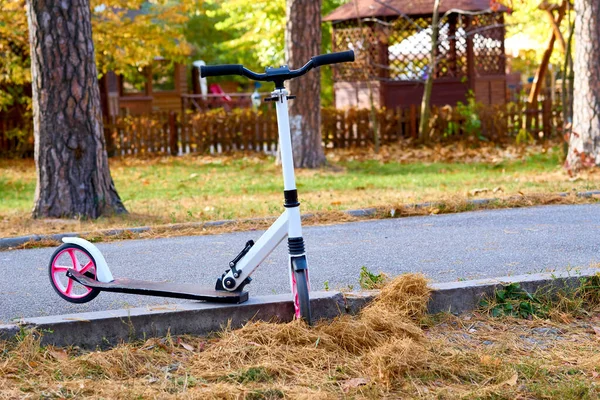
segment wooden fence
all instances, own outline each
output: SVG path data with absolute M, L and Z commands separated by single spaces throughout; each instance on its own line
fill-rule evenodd
M 199 113 L 155 113 L 147 115 L 121 117 L 111 121 L 105 121 L 105 133 L 109 155 L 118 156 L 157 154 L 168 154 L 175 155 L 191 153 L 221 152 L 247 150 L 273 152 L 277 145 L 277 127 L 275 110 L 269 108 L 264 110 L 238 109 L 227 111 L 220 109 Z M 535 106 L 511 103 L 502 106 L 486 107 L 476 104 L 461 105 L 454 107 L 433 108 L 428 142 L 448 142 L 460 140 L 486 140 L 496 142 L 514 142 L 518 137 L 533 140 L 545 139 L 558 135 L 562 125 L 560 107 L 551 103 L 548 99 Z M 361 109 L 340 110 L 333 108 L 322 108 L 322 125 L 323 143 L 326 148 L 342 148 L 371 146 L 374 141 L 373 128 L 369 110 Z M 375 112 L 382 145 L 418 138 L 419 111 L 417 106 L 401 109 L 380 109 Z M 16 152 L 23 155 L 30 155 L 33 147 L 30 133 L 15 139 L 5 133 L 15 128 L 0 120 L 0 153 Z

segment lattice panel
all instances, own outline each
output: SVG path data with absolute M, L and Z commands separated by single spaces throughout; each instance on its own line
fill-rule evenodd
M 500 12 L 493 14 L 484 14 L 473 17 L 471 26 L 475 59 L 475 69 L 477 75 L 499 75 L 505 73 L 505 56 L 503 43 L 504 37 L 503 16 Z
M 378 69 L 374 60 L 378 60 L 376 32 L 374 25 L 363 25 L 362 30 L 354 24 L 348 23 L 340 23 L 335 26 L 333 40 L 333 52 L 345 51 L 351 49 L 355 52 L 355 63 L 343 63 L 334 66 L 334 79 L 337 81 L 363 81 L 368 78 L 372 79 L 378 77 Z
M 431 45 L 431 41 L 430 37 L 431 33 L 431 18 L 426 18 L 410 19 L 398 18 L 389 30 L 388 48 L 389 70 L 389 78 L 393 80 L 404 80 L 409 81 L 426 79 L 428 74 L 429 56 Z
M 438 39 L 438 52 L 436 56 L 437 63 L 436 68 L 436 78 L 446 77 L 459 78 L 467 76 L 468 67 L 467 66 L 467 48 L 466 21 L 461 15 L 452 14 L 445 18 L 441 21 Z
M 357 61 L 353 64 L 343 64 L 336 67 L 334 77 L 336 81 L 362 81 L 376 78 L 385 80 L 408 81 L 424 81 L 429 73 L 429 60 L 431 45 L 431 17 L 408 18 L 400 17 L 392 21 L 380 21 L 362 25 L 362 31 L 355 21 L 336 24 L 334 28 L 334 51 L 355 50 Z M 435 78 L 463 78 L 468 76 L 468 52 L 469 42 L 473 45 L 474 69 L 477 76 L 505 74 L 504 38 L 503 17 L 502 13 L 484 14 L 473 16 L 454 13 L 441 19 L 436 52 L 436 65 Z

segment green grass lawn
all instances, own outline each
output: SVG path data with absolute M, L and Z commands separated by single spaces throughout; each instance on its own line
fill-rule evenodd
M 243 155 L 140 159 L 110 159 L 110 167 L 118 191 L 131 215 L 123 217 L 103 218 L 97 221 L 33 221 L 28 217 L 32 207 L 35 185 L 34 161 L 28 160 L 0 160 L 0 236 L 11 236 L 27 233 L 40 233 L 120 226 L 127 226 L 278 215 L 282 208 L 282 180 L 280 167 L 275 165 L 273 158 L 265 156 Z M 303 212 L 330 211 L 467 197 L 470 191 L 477 189 L 489 189 L 477 196 L 487 197 L 517 194 L 550 193 L 575 190 L 593 190 L 600 187 L 600 175 L 593 172 L 574 180 L 561 170 L 560 152 L 555 148 L 539 154 L 527 156 L 519 160 L 508 160 L 492 163 L 468 163 L 428 162 L 402 163 L 393 161 L 357 160 L 336 161 L 322 169 L 297 171 L 297 183 Z

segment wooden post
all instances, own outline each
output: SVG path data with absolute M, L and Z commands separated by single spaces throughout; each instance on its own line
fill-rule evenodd
M 402 108 L 398 107 L 399 108 L 396 108 L 397 132 L 397 142 L 401 141 L 403 138 L 403 122 L 404 116 Z
M 467 47 L 466 51 L 467 73 L 468 89 L 475 97 L 475 82 L 476 72 L 475 67 L 474 46 L 473 39 L 472 26 L 473 16 L 466 16 L 466 22 L 467 26 L 466 31 L 466 43 Z
M 410 128 L 411 136 L 413 139 L 417 139 L 418 135 L 417 124 L 417 110 L 416 105 L 412 104 L 410 106 Z
M 539 102 L 536 101 L 534 104 L 535 106 L 534 108 L 532 129 L 530 132 L 534 137 L 534 138 L 538 139 L 540 130 L 539 131 L 540 111 Z
M 178 155 L 178 137 L 177 126 L 176 115 L 172 110 L 169 114 L 169 140 L 170 154 L 174 156 Z
M 456 36 L 457 14 L 453 13 L 448 16 L 448 38 L 449 36 L 448 68 L 454 76 L 458 76 L 457 65 L 457 57 Z
M 542 104 L 542 122 L 543 126 L 544 140 L 549 140 L 552 135 L 554 128 L 552 125 L 552 109 L 551 111 L 552 103 L 550 97 L 547 95 Z

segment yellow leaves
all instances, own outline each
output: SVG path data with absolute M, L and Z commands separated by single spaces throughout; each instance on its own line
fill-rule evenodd
M 515 386 L 517 383 L 518 378 L 518 374 L 516 372 L 512 377 L 505 381 L 500 384 L 502 385 Z
M 270 65 L 274 65 L 283 61 L 283 40 L 285 25 L 285 0 L 276 0 L 265 3 L 246 0 L 231 0 L 221 3 L 219 8 L 213 11 L 215 17 L 221 20 L 215 24 L 216 29 L 225 32 L 236 32 L 233 36 L 222 45 L 225 51 L 236 50 L 240 62 L 256 69 Z
M 9 85 L 22 85 L 31 81 L 30 73 L 29 48 L 26 11 L 24 0 L 0 0 L 0 86 Z M 27 103 L 21 91 L 8 91 L 2 90 L 0 93 L 0 110 L 15 103 Z
M 190 3 L 181 4 L 157 1 L 152 4 L 135 1 L 111 0 L 102 12 L 98 13 L 93 20 L 94 40 L 96 44 L 97 58 L 98 63 L 102 70 L 114 70 L 118 73 L 127 73 L 127 67 L 134 65 L 139 69 L 151 64 L 155 57 L 159 56 L 172 61 L 183 61 L 191 52 L 191 47 L 186 41 L 184 34 L 185 25 L 188 20 L 187 11 Z
M 501 359 L 487 354 L 484 354 L 480 356 L 480 363 L 485 366 L 496 367 L 500 366 L 502 364 L 502 360 Z
M 48 350 L 48 354 L 50 354 L 54 359 L 59 360 L 68 360 L 68 355 L 64 349 L 56 348 L 49 348 Z
M 166 0 L 155 0 L 149 3 L 144 0 L 91 0 L 92 16 L 92 29 L 98 67 L 98 71 L 114 70 L 118 73 L 123 72 L 128 65 L 145 66 L 150 64 L 157 55 L 173 61 L 182 61 L 190 54 L 192 49 L 185 39 L 184 30 L 192 10 L 197 10 L 200 6 L 198 1 L 173 2 Z M 28 27 L 25 0 L 0 0 L 2 12 L 0 12 L 0 84 L 23 85 L 31 82 L 29 56 Z M 16 100 L 8 96 L 0 96 L 0 108 Z

